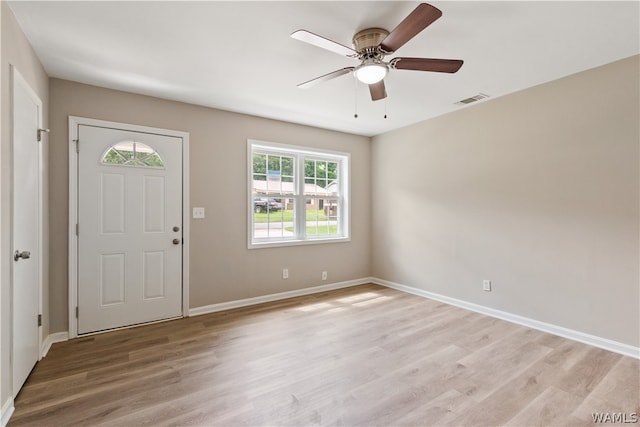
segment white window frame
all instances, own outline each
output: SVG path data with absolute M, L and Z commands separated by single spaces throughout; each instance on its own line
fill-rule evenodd
M 247 240 L 249 249 L 340 242 L 351 241 L 350 208 L 350 153 L 327 150 L 308 147 L 247 139 Z M 290 237 L 280 237 L 254 238 L 253 175 L 253 157 L 254 151 L 266 151 L 278 154 L 283 154 L 294 157 L 294 172 L 295 194 L 289 198 L 294 198 L 296 216 L 295 221 L 295 228 L 299 233 Z M 304 231 L 306 227 L 306 197 L 304 193 L 304 163 L 305 157 L 312 157 L 318 160 L 325 160 L 338 163 L 339 173 L 339 220 L 338 229 L 342 232 L 338 235 L 305 236 Z

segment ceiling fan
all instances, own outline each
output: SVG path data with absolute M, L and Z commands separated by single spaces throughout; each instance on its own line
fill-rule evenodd
M 346 67 L 318 77 L 298 85 L 299 88 L 309 88 L 319 83 L 353 72 L 356 78 L 369 86 L 372 101 L 383 99 L 387 97 L 384 79 L 390 69 L 410 70 L 453 73 L 457 72 L 463 64 L 463 60 L 396 57 L 387 62 L 383 61 L 385 56 L 393 53 L 436 20 L 442 15 L 442 11 L 435 7 L 426 3 L 421 3 L 391 32 L 381 28 L 370 28 L 362 30 L 355 34 L 352 41 L 354 49 L 315 34 L 305 30 L 298 30 L 291 34 L 293 38 L 347 57 L 356 58 L 361 61 L 360 65 L 353 67 Z

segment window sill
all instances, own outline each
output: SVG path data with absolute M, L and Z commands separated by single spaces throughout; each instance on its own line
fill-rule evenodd
M 275 241 L 253 242 L 248 243 L 248 249 L 257 249 L 277 247 L 299 246 L 304 245 L 324 244 L 337 243 L 347 242 L 351 241 L 351 237 L 334 237 L 330 238 L 307 239 L 303 240 L 287 240 Z

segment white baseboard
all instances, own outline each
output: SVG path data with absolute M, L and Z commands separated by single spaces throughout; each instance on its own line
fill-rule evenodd
M 50 349 L 53 343 L 66 341 L 70 338 L 68 332 L 56 332 L 58 333 L 49 334 L 45 339 L 43 343 L 42 348 L 41 357 L 44 358 L 47 354 Z
M 0 427 L 4 427 L 8 424 L 9 420 L 12 415 L 14 411 L 14 402 L 12 397 L 9 397 L 5 403 L 2 406 L 0 410 Z
M 427 298 L 500 319 L 569 339 L 617 353 L 637 359 L 640 359 L 640 348 L 608 339 L 529 318 L 480 305 L 449 297 L 439 294 L 377 278 L 371 278 L 371 282 L 401 291 Z
M 296 290 L 250 298 L 226 302 L 193 308 L 189 310 L 189 315 L 194 316 L 217 312 L 232 309 L 291 298 L 301 296 L 350 287 L 366 284 L 372 282 L 371 278 L 362 278 L 353 280 L 312 287 Z

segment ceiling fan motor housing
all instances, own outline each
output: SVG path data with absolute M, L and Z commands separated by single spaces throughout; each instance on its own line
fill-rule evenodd
M 384 54 L 379 48 L 380 43 L 386 38 L 389 33 L 387 30 L 380 28 L 369 28 L 358 32 L 354 36 L 352 42 L 361 60 L 368 59 L 376 59 L 381 61 L 384 55 Z

